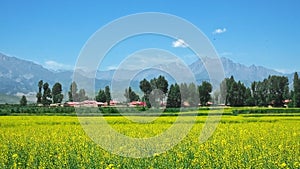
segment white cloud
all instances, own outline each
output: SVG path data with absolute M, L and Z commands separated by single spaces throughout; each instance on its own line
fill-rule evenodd
M 220 28 L 216 29 L 213 33 L 214 34 L 221 34 L 226 32 L 228 30 L 226 28 L 220 29 L 222 28 Z
M 68 70 L 73 69 L 73 66 L 60 63 L 59 63 L 55 61 L 49 60 L 50 61 L 46 61 L 44 64 L 45 67 L 52 70 Z
M 229 57 L 233 55 L 231 52 L 223 52 L 218 54 L 220 55 L 218 56 L 225 57 Z
M 107 70 L 114 70 L 118 69 L 118 65 L 111 65 L 107 67 Z
M 188 47 L 188 43 L 187 45 L 183 39 L 177 39 L 177 40 L 172 42 L 172 46 L 176 48 L 181 47 L 181 48 L 185 48 Z
M 275 71 L 285 74 L 288 74 L 296 72 L 296 71 L 288 69 L 275 69 Z

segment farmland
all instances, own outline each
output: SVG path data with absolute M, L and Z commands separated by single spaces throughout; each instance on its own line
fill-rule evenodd
M 0 116 L 0 168 L 300 168 L 300 116 L 264 116 L 254 117 L 238 115 L 239 116 L 223 116 L 216 130 L 210 138 L 204 143 L 199 143 L 199 137 L 207 116 L 197 116 L 196 121 L 188 135 L 177 145 L 168 151 L 148 158 L 131 158 L 115 155 L 103 149 L 98 145 L 92 141 L 82 128 L 80 121 L 83 118 L 98 118 L 96 117 L 49 116 Z M 164 131 L 171 126 L 177 117 L 175 116 L 162 116 L 149 123 L 135 123 L 121 116 L 111 117 L 113 116 L 104 117 L 110 125 L 117 131 L 132 137 L 145 138 L 154 136 Z M 189 121 L 190 116 L 185 116 L 186 120 Z

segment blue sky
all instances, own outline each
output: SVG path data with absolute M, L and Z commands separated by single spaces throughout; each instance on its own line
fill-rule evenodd
M 236 62 L 248 65 L 259 65 L 286 72 L 300 71 L 300 28 L 300 1 L 296 0 L 259 0 L 243 1 L 237 0 L 225 1 L 211 1 L 153 0 L 149 1 L 143 0 L 96 1 L 92 2 L 64 0 L 41 1 L 1 0 L 0 5 L 1 9 L 0 22 L 0 52 L 12 56 L 33 61 L 54 69 L 69 69 L 74 66 L 80 51 L 90 36 L 101 27 L 116 19 L 127 15 L 144 12 L 160 12 L 175 15 L 185 19 L 197 26 L 209 39 L 215 47 L 220 56 L 224 56 Z M 118 65 L 117 60 L 121 60 L 135 50 L 150 47 L 160 47 L 174 52 L 173 41 L 167 38 L 157 38 L 155 43 L 146 37 L 122 43 L 124 47 L 119 50 L 112 51 L 102 69 L 108 69 Z M 178 53 L 184 57 L 190 56 L 191 52 L 182 48 Z

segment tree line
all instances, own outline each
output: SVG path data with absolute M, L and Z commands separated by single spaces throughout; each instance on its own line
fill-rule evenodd
M 100 89 L 95 99 L 96 101 L 101 102 L 106 102 L 108 106 L 109 104 L 110 106 L 110 102 L 112 98 L 111 97 L 110 89 L 109 86 L 105 86 L 104 90 L 102 89 Z
M 261 81 L 256 81 L 252 82 L 250 88 L 240 81 L 236 81 L 233 76 L 224 79 L 220 85 L 219 91 L 215 91 L 215 101 L 221 103 L 235 107 L 244 106 L 265 106 L 282 107 L 286 106 L 291 107 L 300 107 L 300 80 L 297 72 L 295 71 L 293 81 L 293 90 L 289 90 L 289 81 L 287 77 L 274 75 L 268 77 Z M 146 101 L 148 107 L 154 106 L 157 107 L 158 101 L 162 101 L 162 98 L 167 97 L 166 107 L 177 107 L 186 106 L 185 102 L 190 106 L 194 107 L 199 105 L 206 106 L 209 101 L 213 100 L 211 94 L 212 90 L 212 86 L 209 82 L 203 81 L 201 85 L 198 86 L 193 83 L 188 84 L 184 83 L 180 84 L 172 84 L 168 90 L 168 82 L 162 75 L 157 78 L 151 79 L 150 81 L 143 79 L 140 83 L 140 88 L 144 94 L 142 100 Z M 156 96 L 156 99 L 151 101 L 151 97 Z
M 46 82 L 44 84 L 43 80 L 40 80 L 38 83 L 38 91 L 36 95 L 37 100 L 37 104 L 41 104 L 45 106 L 49 106 L 51 104 L 59 104 L 63 102 L 64 96 L 62 93 L 62 85 L 58 82 L 55 83 L 51 89 L 50 85 Z M 70 86 L 70 91 L 68 92 L 69 100 L 70 101 L 83 101 L 87 99 L 89 98 L 87 97 L 84 89 L 80 89 L 78 93 L 78 91 L 77 84 L 74 82 L 72 82 Z M 27 98 L 22 97 L 20 102 L 22 106 Z
M 37 100 L 37 104 L 41 104 L 45 106 L 50 106 L 48 105 L 53 104 L 62 103 L 64 96 L 62 93 L 62 85 L 58 82 L 53 85 L 52 90 L 51 89 L 48 83 L 44 83 L 41 79 L 38 83 L 38 91 L 36 95 Z M 71 102 L 81 102 L 85 100 L 88 100 L 89 98 L 86 93 L 85 89 L 78 89 L 77 83 L 73 81 L 70 86 L 68 93 L 68 101 Z M 95 98 L 96 101 L 103 102 L 107 102 L 108 106 L 110 103 L 111 97 L 110 90 L 109 86 L 105 86 L 105 90 L 100 89 L 96 97 Z M 27 104 L 27 101 L 25 96 L 23 96 L 20 101 L 21 106 L 22 105 Z
M 53 85 L 52 90 L 51 89 L 48 83 L 44 83 L 43 80 L 40 80 L 38 83 L 38 91 L 36 95 L 37 99 L 37 104 L 41 104 L 45 106 L 54 103 L 61 103 L 64 97 L 64 96 L 62 93 L 62 85 L 59 83 L 58 82 Z
M 232 106 L 267 106 L 271 105 L 275 107 L 282 107 L 287 104 L 291 107 L 300 107 L 300 80 L 297 72 L 294 73 L 293 86 L 293 90 L 289 90 L 289 85 L 288 78 L 284 76 L 270 76 L 261 81 L 256 81 L 252 82 L 250 87 L 245 86 L 241 81 L 236 81 L 233 76 L 224 79 L 220 84 L 219 90 L 214 92 L 214 97 L 211 96 L 212 90 L 212 86 L 209 82 L 204 81 L 198 86 L 194 83 L 189 84 L 185 83 L 177 84 L 177 83 L 169 85 L 169 83 L 164 76 L 161 75 L 156 78 L 148 80 L 144 78 L 139 84 L 139 87 L 143 94 L 142 98 L 130 87 L 126 88 L 124 94 L 127 103 L 134 101 L 142 101 L 146 103 L 147 107 L 158 107 L 163 106 L 175 108 L 183 106 L 188 106 L 195 107 L 199 105 L 205 106 L 208 102 L 213 100 L 217 102 Z M 36 95 L 37 100 L 37 104 L 41 104 L 46 106 L 55 103 L 62 103 L 64 96 L 62 93 L 62 85 L 58 82 L 53 85 L 52 90 L 47 81 L 45 84 L 42 79 L 38 83 L 38 91 Z M 88 98 L 84 89 L 78 89 L 76 82 L 72 82 L 68 93 L 69 101 L 77 102 L 87 100 Z M 95 98 L 96 101 L 101 102 L 106 102 L 109 106 L 112 99 L 109 86 L 105 86 L 105 89 L 100 89 Z M 27 101 L 25 96 L 23 96 L 20 101 L 20 105 L 26 105 Z
M 277 75 L 270 76 L 261 81 L 256 81 L 252 82 L 250 87 L 246 87 L 241 81 L 236 82 L 233 76 L 229 78 L 225 78 L 220 85 L 220 94 L 221 102 L 225 103 L 225 105 L 236 106 L 268 106 L 270 105 L 276 107 L 282 107 L 286 105 L 293 107 L 300 107 L 300 82 L 297 71 L 294 75 L 293 86 L 293 90 L 289 90 L 289 82 L 287 77 L 283 76 L 275 76 Z
M 194 107 L 199 105 L 199 103 L 206 105 L 211 98 L 210 94 L 212 91 L 212 85 L 208 82 L 204 81 L 201 85 L 198 86 L 194 83 L 187 84 L 187 83 L 176 84 L 171 84 L 170 88 L 168 88 L 168 82 L 165 77 L 160 75 L 158 78 L 154 78 L 149 81 L 146 79 L 141 80 L 139 86 L 143 93 L 142 101 L 146 101 L 147 107 L 158 107 L 164 105 L 163 101 L 165 97 L 167 97 L 166 106 L 168 108 L 178 108 L 182 106 L 190 106 Z

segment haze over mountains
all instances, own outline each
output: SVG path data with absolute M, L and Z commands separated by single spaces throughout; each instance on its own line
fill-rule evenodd
M 54 71 L 47 69 L 40 65 L 33 62 L 11 57 L 0 53 L 0 94 L 13 95 L 30 94 L 34 96 L 37 89 L 37 84 L 39 80 L 44 80 L 42 81 L 47 82 L 52 86 L 56 82 L 60 82 L 63 86 L 64 93 L 67 92 L 72 81 L 73 72 L 68 70 L 62 71 Z M 285 75 L 291 78 L 292 74 L 284 74 L 277 71 L 260 66 L 253 65 L 249 67 L 238 63 L 236 63 L 229 59 L 222 57 L 221 61 L 223 65 L 226 77 L 233 75 L 235 79 L 240 80 L 247 85 L 254 81 L 262 80 L 270 75 Z M 188 66 L 191 71 L 195 74 L 197 82 L 199 83 L 204 80 L 210 79 L 203 63 L 204 62 L 208 65 L 215 61 L 207 56 L 201 60 L 198 60 Z M 96 88 L 102 88 L 106 85 L 110 84 L 112 77 L 116 71 L 114 70 L 110 70 L 106 71 L 98 71 L 96 74 L 96 81 L 95 79 Z M 138 87 L 139 80 L 145 77 L 151 78 L 156 76 L 160 71 L 153 69 L 148 69 L 142 73 L 140 72 L 130 83 L 134 86 Z M 133 70 L 118 70 L 118 73 L 122 73 L 117 77 L 124 77 L 116 79 L 121 83 L 126 81 L 126 75 L 131 74 Z M 157 68 L 166 67 L 172 67 L 172 63 L 167 65 L 157 65 Z M 174 82 L 174 79 L 170 79 L 171 83 Z M 86 78 L 83 73 L 81 77 Z M 166 79 L 172 78 L 171 76 Z M 168 74 L 164 75 L 168 77 Z

